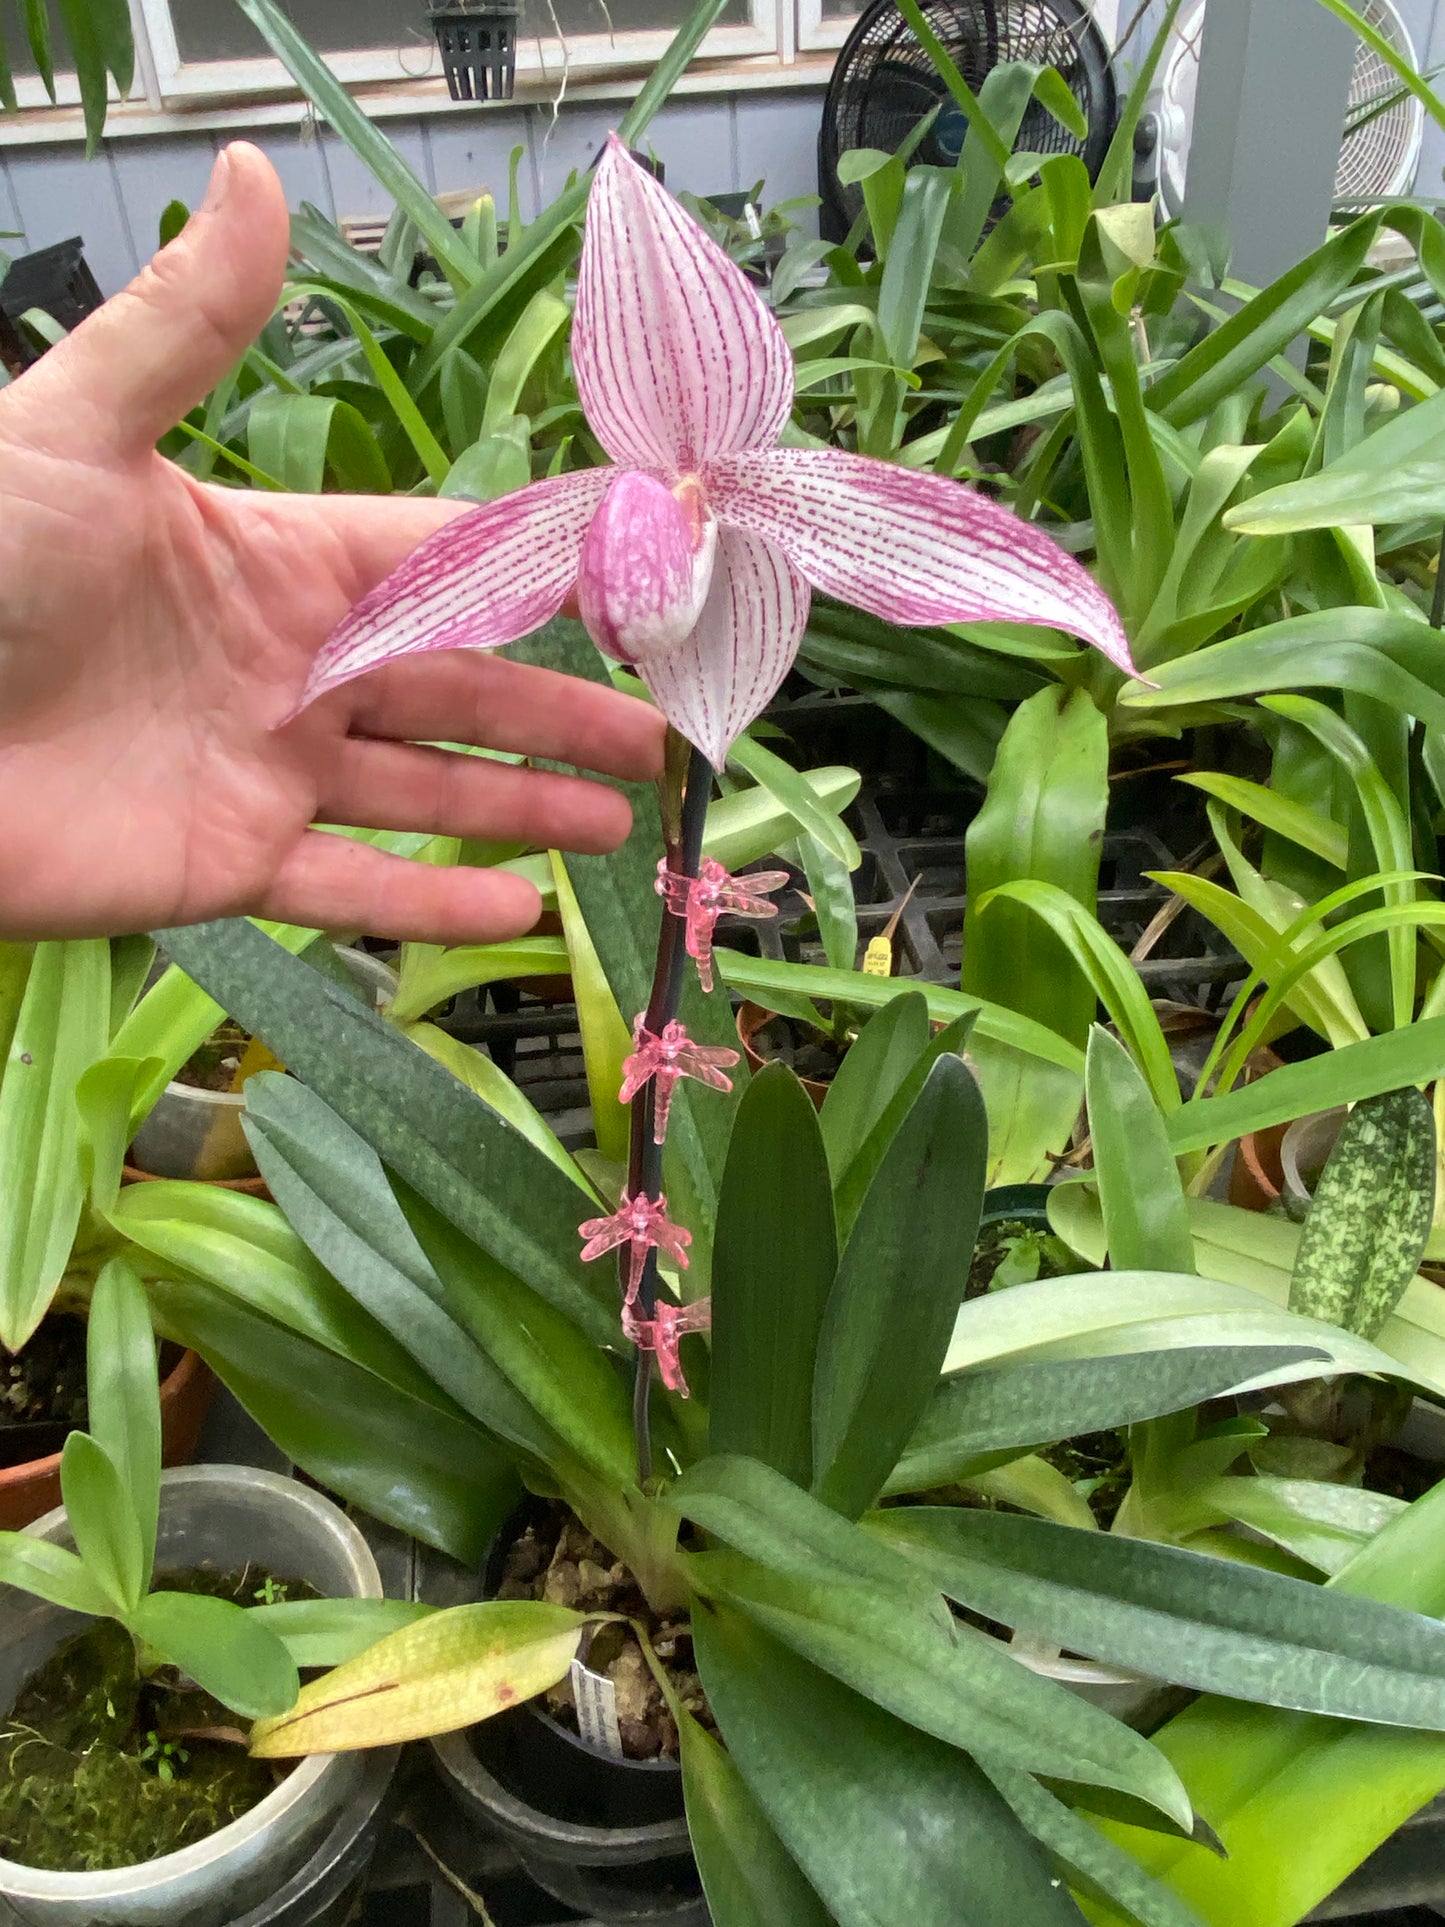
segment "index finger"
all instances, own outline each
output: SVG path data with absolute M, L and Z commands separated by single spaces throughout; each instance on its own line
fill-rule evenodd
M 643 701 L 582 679 L 479 652 L 439 651 L 397 660 L 359 679 L 352 687 L 351 733 L 390 740 L 472 744 L 580 767 L 632 781 L 654 780 L 662 774 L 666 724 L 659 711 Z

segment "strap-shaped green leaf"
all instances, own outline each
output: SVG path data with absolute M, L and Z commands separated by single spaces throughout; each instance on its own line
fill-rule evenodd
M 1328 1364 L 1326 1353 L 1305 1347 L 1179 1345 L 1178 1349 L 1079 1359 L 1061 1359 L 966 1370 L 943 1378 L 885 1489 L 892 1493 L 923 1492 L 955 1481 L 981 1461 L 1005 1452 L 1019 1454 L 1055 1441 L 1128 1425 L 1187 1409 L 1247 1385 L 1260 1386 L 1277 1370 L 1294 1377 L 1302 1363 Z
M 978 1088 L 960 1058 L 940 1056 L 881 1161 L 854 1223 L 823 1321 L 813 1393 L 814 1491 L 830 1505 L 854 1518 L 876 1497 L 916 1427 L 943 1361 L 966 1280 L 981 1210 L 987 1150 L 987 1124 Z
M 819 1335 L 838 1263 L 833 1201 L 818 1114 L 795 1076 L 779 1064 L 756 1075 L 737 1110 L 719 1197 L 712 1276 L 713 1333 L 709 1417 L 711 1449 L 759 1460 L 804 1488 L 813 1474 L 811 1409 Z
M 1103 1210 L 1111 1264 L 1117 1269 L 1192 1272 L 1197 1268 L 1184 1194 L 1162 1115 L 1141 1073 L 1122 1043 L 1096 1025 L 1089 1036 L 1086 1064 L 1086 1098 L 1098 1189 Z
M 987 1754 L 1020 1770 L 1114 1788 L 1148 1802 L 1187 1827 L 1191 1811 L 1183 1786 L 1146 1741 L 1100 1709 L 1017 1662 L 1001 1643 L 921 1614 L 901 1610 L 896 1596 L 859 1583 L 839 1583 L 829 1574 L 781 1573 L 733 1552 L 694 1555 L 688 1571 L 704 1600 L 723 1601 L 814 1665 L 912 1726 L 966 1752 Z
M 1008 1514 L 948 1508 L 907 1508 L 881 1512 L 871 1524 L 891 1545 L 909 1552 L 949 1596 L 1001 1623 L 1112 1663 L 1240 1699 L 1348 1718 L 1445 1731 L 1445 1629 L 1430 1619 L 1231 1561 Z
M 766 1817 L 841 1927 L 902 1923 L 915 1927 L 1079 1927 L 1080 1916 L 1045 1860 L 976 1767 L 959 1751 L 893 1717 L 789 1651 L 733 1609 L 715 1607 L 694 1613 L 693 1635 L 702 1682 L 732 1758 Z
M 139 1276 L 124 1258 L 116 1257 L 103 1267 L 93 1291 L 87 1329 L 88 1431 L 115 1466 L 140 1529 L 142 1585 L 149 1585 L 155 1555 L 162 1457 L 161 1423 L 156 1345 L 148 1303 Z
M 115 1607 L 78 1554 L 24 1532 L 0 1532 L 0 1581 L 32 1594 L 63 1609 L 98 1617 L 112 1615 Z
M 162 1330 L 198 1350 L 279 1449 L 324 1486 L 361 1505 L 375 1516 L 473 1566 L 480 1563 L 492 1535 L 517 1503 L 521 1487 L 509 1459 L 479 1426 L 408 1394 L 347 1359 L 257 1313 L 215 1285 L 155 1279 L 147 1287 Z
M 109 1597 L 116 1616 L 127 1622 L 144 1596 L 150 1575 L 145 1565 L 142 1526 L 118 1466 L 105 1449 L 86 1433 L 73 1432 L 66 1440 L 61 1457 L 61 1489 L 70 1528 L 88 1573 Z
M 0 1169 L 4 1174 L 6 1205 L 0 1216 L 0 1344 L 17 1351 L 33 1333 L 49 1305 L 68 1263 L 85 1190 L 79 1155 L 80 1120 L 74 1096 L 80 1075 L 106 1048 L 109 1027 L 110 951 L 104 939 L 38 943 L 33 955 L 0 1086 Z
M 343 990 L 274 944 L 251 923 L 209 923 L 167 933 L 164 942 L 174 958 L 358 1132 L 386 1162 L 469 1236 L 602 1343 L 616 1328 L 581 1264 L 575 1189 L 545 1156 L 431 1058 Z
M 711 1916 L 731 1927 L 831 1927 L 831 1917 L 783 1845 L 724 1747 L 689 1714 L 684 1711 L 679 1721 L 681 1759 L 690 1839 Z
M 132 1618 L 131 1627 L 138 1637 L 214 1697 L 247 1719 L 283 1713 L 295 1700 L 300 1687 L 297 1666 L 279 1636 L 263 1624 L 257 1615 L 224 1598 L 162 1590 L 149 1594 Z
M 1359 1102 L 1345 1119 L 1318 1185 L 1302 1231 L 1290 1285 L 1289 1308 L 1372 1339 L 1383 1328 L 1416 1273 L 1433 1224 L 1436 1178 L 1436 1132 L 1432 1104 L 1416 1087 L 1412 1086 Z

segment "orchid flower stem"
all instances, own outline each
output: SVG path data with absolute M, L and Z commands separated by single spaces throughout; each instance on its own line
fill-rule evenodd
M 669 839 L 666 855 L 669 869 L 691 879 L 699 874 L 707 809 L 712 790 L 712 769 L 707 757 L 695 748 L 688 760 L 681 812 L 664 810 L 664 818 L 681 824 L 676 840 Z M 683 919 L 663 909 L 654 977 L 646 1015 L 646 1028 L 656 1036 L 678 1015 L 687 960 Z M 628 1196 L 658 1199 L 662 1189 L 663 1148 L 655 1142 L 656 1083 L 649 1081 L 631 1102 Z M 634 1418 L 639 1480 L 644 1484 L 652 1475 L 649 1411 L 652 1353 L 638 1350 L 634 1383 Z M 649 1249 L 641 1275 L 638 1310 L 641 1318 L 651 1320 L 656 1312 L 657 1252 Z M 625 1292 L 627 1258 L 622 1259 Z

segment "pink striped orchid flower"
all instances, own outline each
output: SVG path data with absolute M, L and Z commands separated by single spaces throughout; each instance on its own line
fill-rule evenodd
M 636 667 L 667 719 L 720 769 L 734 740 L 768 703 L 796 658 L 813 588 L 901 625 L 1004 620 L 1057 627 L 1084 638 L 1132 674 L 1127 637 L 1100 587 L 1040 529 L 953 480 L 831 448 L 779 447 L 793 404 L 793 358 L 778 322 L 743 273 L 614 137 L 601 160 L 590 195 L 571 343 L 578 392 L 591 430 L 614 465 L 551 477 L 477 509 L 431 538 L 345 618 L 316 660 L 306 700 L 406 653 L 441 648 L 502 646 L 543 625 L 575 591 L 587 630 L 607 655 Z

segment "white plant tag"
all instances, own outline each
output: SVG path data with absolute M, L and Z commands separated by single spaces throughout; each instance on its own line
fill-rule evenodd
M 579 1731 L 584 1742 L 619 1760 L 624 1757 L 616 1709 L 616 1689 L 612 1679 L 589 1669 L 580 1658 L 572 1661 L 569 1678 L 577 1714 Z

